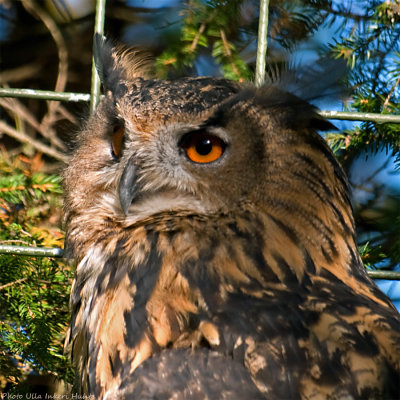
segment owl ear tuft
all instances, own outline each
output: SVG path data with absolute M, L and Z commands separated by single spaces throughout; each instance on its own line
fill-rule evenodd
M 93 50 L 95 65 L 106 93 L 110 92 L 117 97 L 122 86 L 125 88 L 124 81 L 131 81 L 138 78 L 143 78 L 147 79 L 153 77 L 153 71 L 152 60 L 150 56 L 142 50 L 138 49 L 126 49 L 119 45 L 113 44 L 111 40 L 107 39 L 100 34 L 96 33 L 94 37 L 94 41 Z
M 116 52 L 112 44 L 104 37 L 100 34 L 96 33 L 94 37 L 93 50 L 93 55 L 96 68 L 98 74 L 105 91 L 108 92 L 108 91 L 115 92 L 117 86 L 123 76 L 123 72 L 118 67 L 116 61 Z

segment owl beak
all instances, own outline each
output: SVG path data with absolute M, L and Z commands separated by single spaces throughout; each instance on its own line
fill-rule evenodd
M 130 206 L 133 200 L 137 195 L 138 190 L 136 182 L 137 178 L 137 168 L 131 158 L 126 166 L 122 174 L 119 184 L 118 191 L 121 207 L 125 215 L 127 215 Z

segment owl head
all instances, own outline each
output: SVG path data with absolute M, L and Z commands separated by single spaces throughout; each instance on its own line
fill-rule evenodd
M 164 213 L 182 215 L 197 214 L 211 219 L 223 214 L 235 213 L 244 207 L 252 207 L 258 212 L 268 212 L 279 218 L 284 216 L 294 224 L 308 225 L 308 235 L 321 228 L 320 218 L 331 230 L 341 218 L 341 230 L 352 229 L 351 211 L 347 197 L 347 183 L 342 170 L 318 132 L 333 128 L 331 124 L 319 116 L 315 108 L 299 98 L 270 85 L 258 89 L 221 78 L 186 78 L 168 81 L 149 78 L 148 61 L 134 54 L 117 48 L 97 37 L 96 61 L 105 92 L 104 98 L 78 139 L 78 146 L 65 176 L 67 191 L 66 203 L 67 214 L 80 211 L 98 220 L 99 215 L 126 224 L 138 223 Z M 316 215 L 316 222 L 304 224 L 300 221 L 311 215 Z

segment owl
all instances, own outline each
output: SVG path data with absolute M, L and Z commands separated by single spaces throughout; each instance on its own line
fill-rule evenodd
M 354 226 L 346 176 L 319 132 L 333 128 L 312 105 L 272 84 L 259 88 L 220 78 L 202 77 L 160 81 L 149 76 L 147 61 L 96 36 L 95 60 L 106 94 L 78 136 L 73 156 L 64 174 L 67 252 L 76 261 L 76 274 L 71 294 L 72 319 L 67 341 L 76 366 L 79 392 L 101 399 L 400 399 L 400 317 L 391 303 L 368 276 L 357 251 Z

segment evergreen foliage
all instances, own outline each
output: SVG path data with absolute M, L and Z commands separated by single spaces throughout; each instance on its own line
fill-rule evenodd
M 364 8 L 359 8 L 360 14 L 347 14 L 347 18 L 343 22 L 344 33 L 339 41 L 338 38 L 332 48 L 333 54 L 337 57 L 342 57 L 346 59 L 351 70 L 348 80 L 348 85 L 354 89 L 352 99 L 348 107 L 348 111 L 358 111 L 368 113 L 400 114 L 400 87 L 400 4 L 396 1 L 369 1 L 364 3 Z M 368 122 L 364 122 L 357 128 L 347 131 L 346 145 L 349 151 L 357 151 L 361 148 L 367 147 L 374 150 L 382 146 L 394 153 L 398 164 L 400 160 L 400 145 L 399 124 L 380 124 Z
M 0 375 L 2 388 L 12 388 L 13 392 L 20 393 L 25 374 L 48 374 L 57 378 L 70 380 L 72 376 L 68 358 L 63 353 L 63 342 L 69 319 L 68 298 L 73 275 L 70 268 L 62 263 L 50 258 L 40 257 L 27 257 L 14 255 L 0 255 Z M 60 176 L 31 171 L 33 162 L 25 157 L 16 157 L 10 160 L 4 153 L 0 160 L 0 244 L 10 244 L 40 247 L 61 247 L 64 239 L 62 231 L 51 225 L 51 219 L 57 219 L 61 205 L 60 192 Z M 36 165 L 41 158 L 36 157 Z

